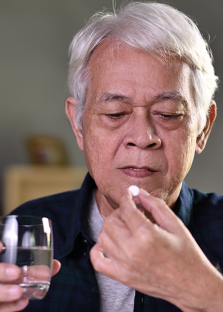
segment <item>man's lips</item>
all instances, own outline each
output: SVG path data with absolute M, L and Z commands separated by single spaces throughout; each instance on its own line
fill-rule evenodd
M 158 172 L 158 171 L 152 168 L 145 166 L 146 167 L 131 166 L 127 166 L 125 167 L 119 168 L 123 173 L 129 176 L 140 178 L 141 177 L 147 177 L 153 175 L 153 174 Z
M 157 170 L 147 166 L 140 166 L 128 165 L 130 166 L 125 166 L 119 169 L 128 169 L 138 171 L 146 171 L 157 172 Z

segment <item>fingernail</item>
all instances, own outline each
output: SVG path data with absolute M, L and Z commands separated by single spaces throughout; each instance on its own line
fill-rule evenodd
M 136 185 L 132 185 L 127 189 L 129 189 L 133 196 L 137 196 L 139 193 L 139 189 Z
M 21 292 L 19 287 L 17 286 L 11 286 L 8 291 L 10 296 L 16 296 L 20 294 L 20 292 Z
M 18 271 L 16 267 L 8 267 L 5 272 L 6 272 L 6 275 L 11 277 L 15 277 L 18 276 Z

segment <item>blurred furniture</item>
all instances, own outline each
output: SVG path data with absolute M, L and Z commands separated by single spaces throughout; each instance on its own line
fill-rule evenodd
M 68 165 L 68 157 L 66 148 L 64 143 L 60 138 L 46 135 L 33 135 L 27 138 L 26 145 L 28 154 L 30 162 L 33 165 L 51 165 L 53 166 Z
M 4 177 L 4 196 L 3 209 L 2 214 L 7 214 L 21 204 L 27 201 L 32 199 L 49 195 L 69 190 L 75 189 L 80 187 L 87 172 L 87 167 L 57 166 L 12 166 L 6 169 Z

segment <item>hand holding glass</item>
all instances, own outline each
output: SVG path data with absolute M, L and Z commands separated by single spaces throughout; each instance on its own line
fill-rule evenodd
M 42 299 L 46 294 L 49 288 L 50 283 L 53 257 L 53 242 L 51 221 L 49 219 L 42 217 L 11 215 L 12 216 L 0 217 L 0 240 L 3 245 L 0 255 L 0 262 L 4 262 L 12 264 L 15 264 L 21 268 L 21 274 L 19 279 L 9 283 L 10 284 L 16 284 L 22 287 L 23 291 L 23 296 L 29 299 Z

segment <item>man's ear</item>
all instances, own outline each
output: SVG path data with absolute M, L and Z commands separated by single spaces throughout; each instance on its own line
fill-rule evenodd
M 211 105 L 209 109 L 209 115 L 208 113 L 206 124 L 203 130 L 199 135 L 197 138 L 195 153 L 198 154 L 200 154 L 204 149 L 210 133 L 216 117 L 217 113 L 216 108 L 216 104 L 214 100 L 213 99 Z
M 66 114 L 69 119 L 71 126 L 77 141 L 77 143 L 81 151 L 85 150 L 84 149 L 83 144 L 83 135 L 82 131 L 78 126 L 76 120 L 76 107 L 78 103 L 73 97 L 68 97 L 66 100 L 65 104 L 65 108 Z

